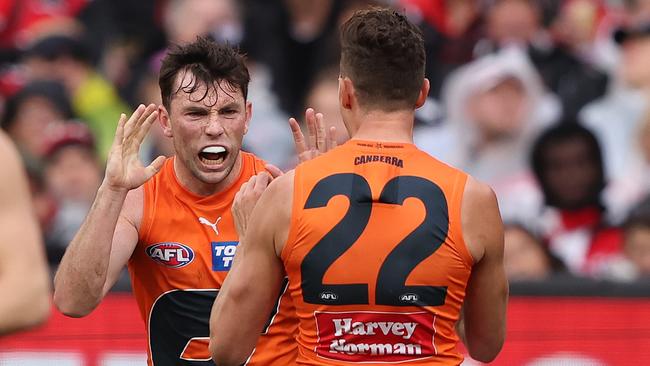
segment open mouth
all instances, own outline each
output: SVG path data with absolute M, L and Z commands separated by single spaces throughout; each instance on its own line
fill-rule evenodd
M 217 165 L 222 164 L 225 160 L 228 153 L 226 149 L 222 146 L 208 146 L 201 150 L 199 157 L 202 162 L 206 165 Z

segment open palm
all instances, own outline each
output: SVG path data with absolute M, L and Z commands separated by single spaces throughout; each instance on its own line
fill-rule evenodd
M 152 124 L 156 121 L 158 114 L 156 105 L 151 104 L 148 106 L 140 105 L 134 112 L 128 120 L 125 114 L 121 115 L 111 149 L 108 156 L 105 176 L 105 180 L 109 187 L 118 190 L 130 190 L 139 187 L 159 171 L 163 164 L 165 158 L 162 156 L 157 157 L 152 163 L 145 167 L 139 159 L 139 149 Z

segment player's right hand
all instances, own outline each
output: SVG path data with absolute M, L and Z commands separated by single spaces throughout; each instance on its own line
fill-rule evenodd
M 127 120 L 125 113 L 121 115 L 111 149 L 108 156 L 104 184 L 112 190 L 126 192 L 142 185 L 160 170 L 165 159 L 162 155 L 156 158 L 152 163 L 145 167 L 139 159 L 139 149 L 151 126 L 158 118 L 157 106 L 153 103 L 147 106 L 140 105 Z

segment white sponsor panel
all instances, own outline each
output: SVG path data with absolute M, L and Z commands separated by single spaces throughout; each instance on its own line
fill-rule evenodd
M 318 343 L 316 351 L 320 357 L 347 362 L 401 362 L 432 357 L 437 353 L 434 343 L 435 331 L 435 316 L 429 312 L 406 313 L 371 312 L 316 312 L 315 316 L 318 330 Z

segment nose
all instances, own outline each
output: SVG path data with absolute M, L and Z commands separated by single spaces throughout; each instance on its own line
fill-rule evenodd
M 206 126 L 205 127 L 205 133 L 210 136 L 218 136 L 222 134 L 223 134 L 224 130 L 222 123 L 220 122 L 218 117 L 216 116 L 211 116 L 208 121 Z

